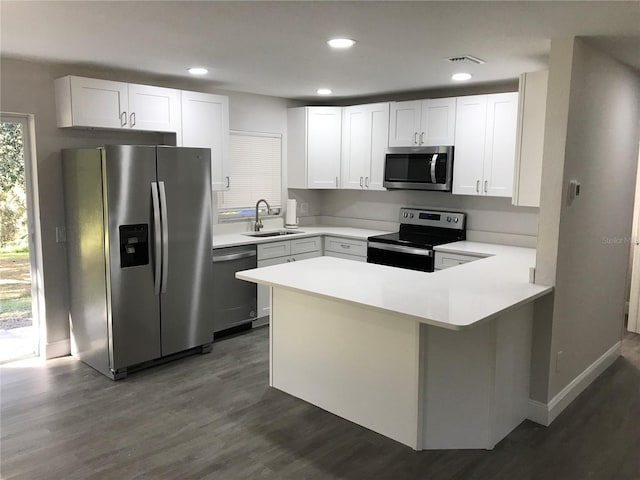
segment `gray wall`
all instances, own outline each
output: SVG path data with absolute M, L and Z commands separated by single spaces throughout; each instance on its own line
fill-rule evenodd
M 537 282 L 555 285 L 550 336 L 538 344 L 538 348 L 548 347 L 548 378 L 538 377 L 535 390 L 545 398 L 535 398 L 547 402 L 621 339 L 623 326 L 629 248 L 627 242 L 631 233 L 640 129 L 640 74 L 592 47 L 583 38 L 552 42 L 543 173 L 543 198 L 539 215 L 540 229 Z M 582 184 L 581 194 L 572 203 L 567 200 L 568 183 L 574 178 Z M 557 352 L 563 352 L 557 365 Z M 560 95 L 568 89 L 569 95 Z
M 0 104 L 2 111 L 35 115 L 35 131 L 40 217 L 42 235 L 43 281 L 46 320 L 43 324 L 42 346 L 53 355 L 69 353 L 68 295 L 65 245 L 55 242 L 55 226 L 64 225 L 64 217 L 60 154 L 61 148 L 92 147 L 107 143 L 148 144 L 164 143 L 164 136 L 157 134 L 92 130 L 60 129 L 56 127 L 55 118 L 54 79 L 69 74 L 136 83 L 140 83 L 229 95 L 230 99 L 230 125 L 232 129 L 282 133 L 286 142 L 286 109 L 289 103 L 284 99 L 219 90 L 213 85 L 202 81 L 147 76 L 132 72 L 85 68 L 77 66 L 28 62 L 23 60 L 2 58 L 0 65 L 1 78 L 0 87 Z

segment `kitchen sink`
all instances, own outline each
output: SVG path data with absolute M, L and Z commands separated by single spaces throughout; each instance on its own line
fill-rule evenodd
M 272 237 L 289 235 L 294 234 L 300 234 L 305 232 L 299 231 L 271 231 L 269 232 L 262 232 L 246 233 L 242 235 L 244 235 L 254 237 Z

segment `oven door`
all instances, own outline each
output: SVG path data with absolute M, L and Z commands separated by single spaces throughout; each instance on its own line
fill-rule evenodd
M 453 147 L 425 147 L 418 152 L 412 151 L 408 152 L 403 149 L 392 149 L 386 154 L 383 187 L 390 189 L 407 189 L 428 190 L 451 191 L 452 181 Z
M 418 248 L 392 244 L 369 241 L 367 251 L 367 262 L 384 265 L 427 272 L 434 272 L 434 265 L 433 250 L 426 248 Z

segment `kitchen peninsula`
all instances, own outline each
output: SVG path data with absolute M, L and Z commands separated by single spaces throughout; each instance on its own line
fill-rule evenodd
M 463 242 L 436 247 L 437 251 L 486 257 L 445 270 L 427 273 L 328 257 L 323 257 L 239 272 L 236 278 L 271 286 L 272 305 L 270 329 L 270 385 L 417 450 L 455 448 L 491 448 L 526 418 L 529 395 L 529 370 L 534 301 L 551 292 L 553 288 L 529 283 L 529 268 L 535 266 L 535 249 Z

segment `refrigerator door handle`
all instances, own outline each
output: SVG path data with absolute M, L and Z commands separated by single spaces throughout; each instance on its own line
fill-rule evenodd
M 157 182 L 152 182 L 151 185 L 152 203 L 153 211 L 154 245 L 154 292 L 157 297 L 160 293 L 162 264 L 161 237 L 161 229 L 162 231 L 161 222 L 158 188 Z
M 168 253 L 168 230 L 167 207 L 167 201 L 164 180 L 159 182 L 160 202 L 162 221 L 162 274 L 161 293 L 165 293 L 167 291 L 168 271 L 169 256 Z

